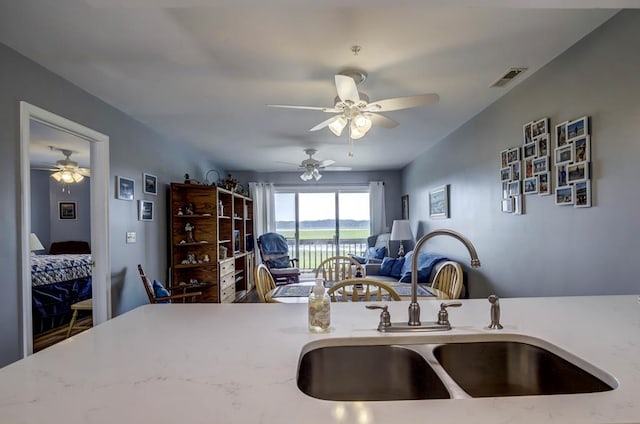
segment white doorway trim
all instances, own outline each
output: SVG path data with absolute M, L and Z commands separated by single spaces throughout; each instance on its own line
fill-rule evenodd
M 74 135 L 90 142 L 91 149 L 90 156 L 91 177 L 90 182 L 91 243 L 93 264 L 92 279 L 93 321 L 95 326 L 111 318 L 111 291 L 108 206 L 109 196 L 109 137 L 77 123 L 20 100 L 20 145 L 21 167 L 21 240 L 22 322 L 22 339 L 23 357 L 33 354 L 32 315 L 32 290 L 29 239 L 31 228 L 30 177 L 30 121 L 34 120 L 51 127 Z

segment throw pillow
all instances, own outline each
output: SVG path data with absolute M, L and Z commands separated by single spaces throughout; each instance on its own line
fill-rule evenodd
M 369 258 L 374 259 L 378 259 L 382 260 L 385 257 L 386 253 L 386 249 L 385 245 L 380 247 L 369 247 L 367 250 L 365 257 L 369 259 Z
M 385 257 L 382 262 L 379 273 L 379 275 L 385 276 L 389 276 L 395 278 L 400 278 L 403 265 L 405 261 L 403 257 L 397 258 L 393 258 Z
M 273 268 L 288 268 L 292 265 L 290 265 L 290 260 L 289 256 L 282 256 L 284 257 L 275 258 L 270 260 L 270 267 Z
M 360 256 L 353 254 L 349 255 L 354 259 L 361 264 L 366 264 L 366 263 L 368 259 L 367 257 Z
M 402 273 L 402 269 L 405 262 L 405 258 L 403 257 L 397 257 L 399 258 L 395 258 L 395 262 L 392 269 L 390 276 L 394 278 L 398 279 L 401 277 Z
M 169 296 L 170 294 L 168 290 L 163 286 L 163 284 L 156 280 L 153 280 L 152 286 L 154 293 L 155 297 L 162 297 Z M 158 303 L 171 303 L 171 299 L 168 299 L 157 302 Z

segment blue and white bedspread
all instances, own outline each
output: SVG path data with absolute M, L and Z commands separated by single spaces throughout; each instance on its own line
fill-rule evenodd
M 32 275 L 32 286 L 39 286 L 49 284 L 62 282 L 91 276 L 92 269 L 91 265 L 92 261 L 90 254 L 64 254 L 60 255 L 31 255 Z

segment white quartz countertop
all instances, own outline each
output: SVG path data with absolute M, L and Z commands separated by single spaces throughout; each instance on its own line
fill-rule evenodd
M 640 304 L 637 296 L 599 296 L 595 297 L 574 297 L 501 299 L 503 331 L 488 330 L 489 304 L 486 299 L 463 300 L 463 308 L 451 309 L 449 314 L 453 329 L 446 332 L 404 334 L 375 332 L 380 312 L 367 310 L 362 303 L 332 303 L 332 331 L 328 334 L 310 334 L 306 328 L 307 310 L 305 304 L 183 304 L 143 306 L 25 359 L 0 369 L 0 424 L 34 423 L 97 424 L 134 423 L 361 423 L 524 423 L 640 423 Z M 613 391 L 576 395 L 532 396 L 465 399 L 380 402 L 337 402 L 314 399 L 301 392 L 296 386 L 296 370 L 301 350 L 308 343 L 318 341 L 334 344 L 353 342 L 352 338 L 394 342 L 416 341 L 441 343 L 456 337 L 493 337 L 528 336 L 542 339 L 586 361 L 592 366 L 614 376 L 619 385 Z M 420 301 L 423 321 L 435 320 L 439 307 L 439 300 Z M 408 302 L 388 302 L 393 321 L 406 321 Z

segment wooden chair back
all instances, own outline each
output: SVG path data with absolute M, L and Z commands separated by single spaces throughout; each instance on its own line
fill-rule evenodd
M 341 281 L 347 279 L 354 278 L 357 268 L 365 269 L 358 261 L 350 257 L 344 256 L 334 256 L 326 259 L 320 263 L 316 269 L 315 274 L 315 278 L 321 278 L 326 281 Z
M 272 299 L 268 299 L 266 295 L 269 291 L 273 290 L 276 286 L 275 282 L 267 266 L 263 264 L 259 264 L 255 269 L 255 278 L 256 290 L 258 294 L 259 299 L 261 303 L 270 303 Z
M 432 287 L 441 291 L 447 295 L 451 299 L 459 299 L 462 291 L 463 281 L 463 273 L 461 265 L 459 263 L 451 261 L 446 261 L 441 266 L 434 277 Z
M 368 278 L 350 278 L 336 283 L 329 288 L 327 292 L 332 302 L 342 301 L 344 302 L 351 301 L 355 302 L 360 301 L 382 301 L 401 300 L 400 296 L 392 286 L 386 283 Z
M 187 292 L 185 288 L 175 288 L 182 291 L 182 293 L 174 294 L 167 296 L 157 297 L 154 292 L 152 283 L 146 275 L 143 270 L 142 266 L 139 263 L 137 266 L 144 287 L 148 297 L 150 303 L 166 303 L 166 301 L 180 300 L 184 301 L 189 297 L 193 302 L 198 296 L 202 295 L 202 291 L 193 291 Z M 173 288 L 165 288 L 169 291 L 173 290 Z

